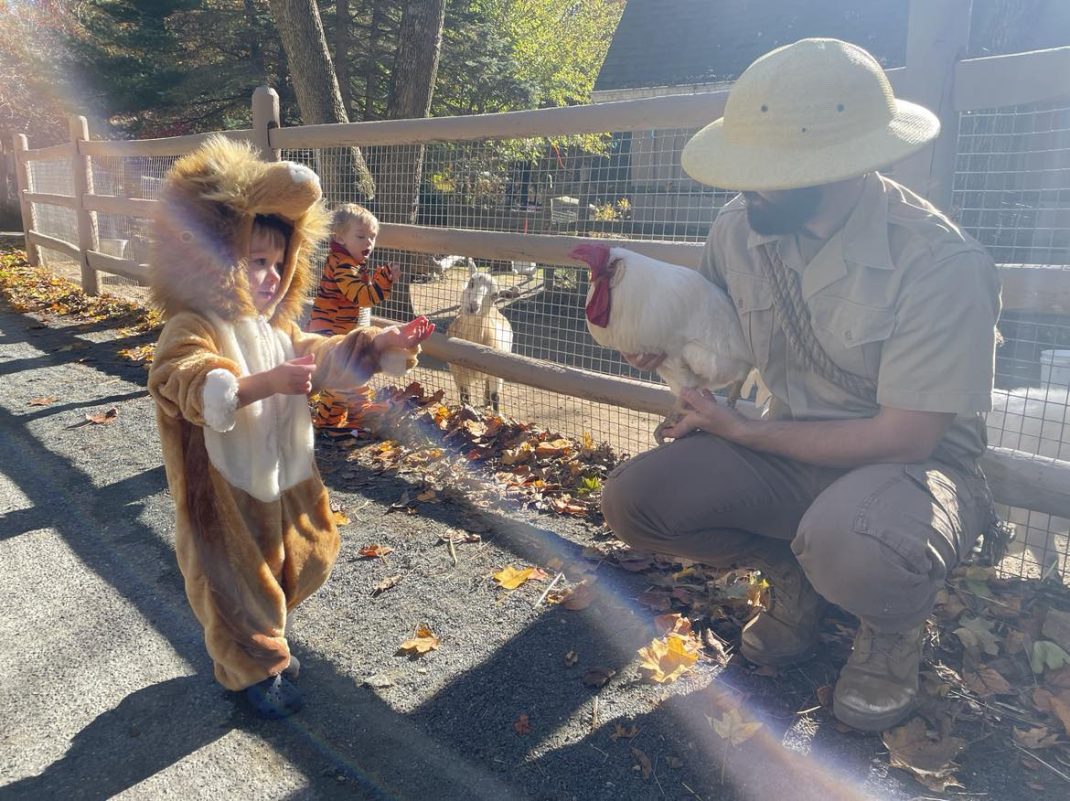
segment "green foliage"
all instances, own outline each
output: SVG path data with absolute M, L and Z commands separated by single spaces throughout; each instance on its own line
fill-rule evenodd
M 77 6 L 77 24 L 67 32 L 67 74 L 77 76 L 81 95 L 98 99 L 96 112 L 122 133 L 142 137 L 172 135 L 248 124 L 251 92 L 262 83 L 278 84 L 284 72 L 282 53 L 264 0 L 81 0 Z

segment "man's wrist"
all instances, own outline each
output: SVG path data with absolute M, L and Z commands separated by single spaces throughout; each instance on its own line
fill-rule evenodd
M 737 412 L 734 416 L 732 422 L 724 436 L 729 440 L 737 444 L 749 447 L 754 443 L 763 425 L 763 421 L 751 419 Z

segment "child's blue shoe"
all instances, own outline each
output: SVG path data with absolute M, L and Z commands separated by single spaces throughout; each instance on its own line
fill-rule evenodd
M 259 716 L 268 719 L 282 719 L 299 711 L 303 705 L 303 699 L 298 689 L 281 673 L 246 688 L 243 692 L 245 699 Z

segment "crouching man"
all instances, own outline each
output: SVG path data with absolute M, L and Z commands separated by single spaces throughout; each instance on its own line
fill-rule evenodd
M 703 393 L 685 393 L 688 414 L 669 432 L 675 441 L 623 463 L 604 486 L 603 513 L 617 535 L 633 545 L 717 565 L 762 568 L 772 584 L 770 607 L 747 625 L 742 636 L 742 655 L 759 665 L 786 666 L 813 655 L 822 611 L 829 601 L 860 618 L 853 652 L 834 689 L 834 714 L 844 723 L 867 732 L 887 729 L 909 716 L 916 698 L 923 626 L 944 579 L 991 521 L 990 495 L 977 463 L 986 446 L 982 412 L 989 410 L 994 368 L 995 326 L 1000 308 L 998 274 L 986 251 L 927 201 L 878 172 L 924 147 L 938 132 L 939 122 L 928 110 L 895 98 L 877 61 L 857 46 L 831 39 L 807 39 L 774 51 L 753 63 L 732 88 L 723 117 L 695 134 L 682 153 L 683 168 L 701 183 L 742 191 L 717 215 L 699 270 L 729 292 L 755 360 L 780 412 L 775 419 L 749 420 Z M 659 363 L 661 354 L 625 354 L 635 366 L 648 370 Z

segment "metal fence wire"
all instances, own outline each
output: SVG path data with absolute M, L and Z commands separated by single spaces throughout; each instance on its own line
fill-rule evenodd
M 680 152 L 693 130 L 654 129 L 566 137 L 493 138 L 430 144 L 368 147 L 359 153 L 374 178 L 376 195 L 367 205 L 384 222 L 414 222 L 418 225 L 511 233 L 702 242 L 715 215 L 732 194 L 692 182 L 680 169 Z M 1003 264 L 1070 268 L 1070 107 L 1046 105 L 997 109 L 961 115 L 951 214 Z M 1005 342 L 998 351 L 995 409 L 987 418 L 991 443 L 1040 455 L 1070 459 L 1070 417 L 1067 400 L 1070 371 L 1070 318 L 1008 312 L 1000 323 Z M 639 373 L 589 337 L 583 315 L 588 273 L 568 265 L 474 258 L 474 269 L 491 274 L 500 292 L 497 305 L 514 330 L 513 353 L 608 375 L 659 381 L 656 375 Z M 608 442 L 618 455 L 636 454 L 651 446 L 656 417 L 515 384 L 504 387 L 501 412 L 575 438 L 589 433 L 597 442 Z M 407 277 L 407 291 L 397 291 L 375 313 L 400 321 L 413 311 L 429 316 L 443 332 L 456 316 L 470 269 L 463 253 L 426 254 L 400 249 L 378 248 L 372 263 L 398 262 Z M 1065 520 L 1016 509 L 1004 511 L 1020 530 L 1003 570 L 1009 574 L 1033 576 L 1070 569 L 1070 524 Z M 152 199 L 174 158 L 115 158 L 93 159 L 95 192 Z M 281 157 L 309 165 L 322 177 L 328 207 L 361 200 L 351 147 L 283 150 Z M 102 246 L 139 261 L 146 259 L 147 221 L 98 214 Z M 34 203 L 37 229 L 51 236 L 77 243 L 74 212 Z M 35 191 L 71 194 L 70 162 L 31 163 Z M 425 358 L 414 378 L 430 390 L 443 389 L 449 402 L 460 400 L 447 366 Z M 414 194 L 412 176 L 418 163 L 422 180 Z
M 964 229 L 984 244 L 999 264 L 1070 271 L 1070 105 L 1063 103 L 983 110 L 960 116 L 952 211 Z M 1006 342 L 998 349 L 993 411 L 987 419 L 990 444 L 1048 457 L 1070 460 L 1070 317 L 1011 311 L 1004 313 L 999 326 Z M 1070 557 L 1070 520 L 1021 509 L 1002 508 L 1001 512 L 1017 526 L 1018 539 L 1003 568 L 1010 573 L 1024 575 L 1067 574 Z

